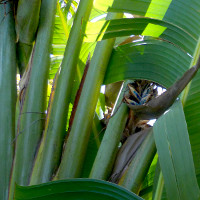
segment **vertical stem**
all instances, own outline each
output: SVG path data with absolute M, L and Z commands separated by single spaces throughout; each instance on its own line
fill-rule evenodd
M 154 200 L 161 200 L 162 196 L 162 194 L 164 186 L 164 181 L 163 177 L 162 172 L 160 172 L 157 185 L 156 192 L 155 193 Z
M 45 114 L 44 114 L 46 107 L 46 96 L 49 66 L 50 62 L 50 57 L 51 43 L 53 31 L 54 21 L 56 9 L 56 4 L 57 0 L 43 0 L 41 5 L 40 20 L 37 35 L 36 41 L 32 55 L 31 61 L 29 63 L 30 75 L 29 80 L 25 79 L 26 85 L 24 85 L 25 95 L 24 102 L 21 102 L 21 114 L 19 117 L 19 127 L 16 145 L 15 153 L 15 157 L 13 167 L 12 175 L 9 194 L 9 198 L 13 200 L 13 195 L 15 183 L 22 185 L 28 185 L 35 157 L 36 152 L 41 136 L 43 130 Z
M 8 190 L 11 170 L 14 150 L 14 145 L 13 141 L 15 133 L 15 115 L 16 93 L 16 47 L 15 42 L 16 38 L 15 31 L 15 26 L 13 14 L 13 8 L 11 3 L 8 1 L 4 4 L 5 3 L 0 4 L 0 97 L 0 156 L 1 160 L 0 165 L 0 200 L 7 200 L 8 196 Z
M 71 130 L 70 134 L 65 147 L 60 167 L 57 176 L 58 179 L 62 179 L 71 177 L 77 177 L 80 175 L 82 166 L 83 164 L 89 138 L 96 105 L 100 91 L 101 84 L 102 84 L 106 69 L 112 50 L 115 40 L 114 38 L 106 40 L 97 43 L 94 54 L 91 61 L 82 91 L 76 113 Z M 122 17 L 122 14 L 109 14 L 109 17 L 114 18 Z
M 93 0 L 81 0 L 78 7 L 73 24 L 69 37 L 65 51 L 64 57 L 61 66 L 61 71 L 58 78 L 54 97 L 49 109 L 44 133 L 42 141 L 38 152 L 33 171 L 30 184 L 36 184 L 49 181 L 52 177 L 53 173 L 56 171 L 59 164 L 65 135 L 66 123 L 68 113 L 68 109 L 70 100 L 76 67 L 84 36 L 87 23 L 93 4 Z

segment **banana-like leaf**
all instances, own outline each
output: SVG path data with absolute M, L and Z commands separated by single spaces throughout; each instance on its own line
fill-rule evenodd
M 167 22 L 175 24 L 180 27 L 184 29 L 189 33 L 192 35 L 196 35 L 196 37 L 198 37 L 200 30 L 199 22 L 200 16 L 199 10 L 200 4 L 199 0 L 193 0 L 189 1 L 185 0 L 165 0 L 167 1 L 148 0 L 144 1 L 140 0 L 128 0 L 124 1 L 118 0 L 113 0 L 105 1 L 97 0 L 95 3 L 95 7 L 100 10 L 105 11 L 121 12 L 132 13 L 133 15 L 137 15 L 158 19 L 162 19 Z
M 180 199 L 185 200 L 191 199 L 196 200 L 200 198 L 200 193 L 196 178 L 194 165 L 192 155 L 188 132 L 182 105 L 180 101 L 178 101 L 169 109 L 170 110 L 158 119 L 154 126 L 154 135 L 155 141 L 157 148 L 161 168 L 163 175 L 168 198 L 176 200 Z
M 70 30 L 72 25 L 73 19 L 75 15 L 76 10 L 78 5 L 76 1 L 69 1 L 66 4 L 62 2 L 57 2 L 57 11 L 55 21 L 55 25 L 53 37 L 52 48 L 52 52 L 53 56 L 51 60 L 51 65 L 49 74 L 49 78 L 52 79 L 53 79 L 62 61 L 66 45 Z M 86 63 L 87 57 L 89 52 L 88 52 L 84 61 L 84 62 L 83 66 L 85 66 L 85 61 Z M 95 17 L 98 13 L 98 12 L 93 14 L 93 17 Z M 81 72 L 83 72 L 84 68 L 85 67 L 81 67 Z M 71 13 L 71 18 L 69 18 L 69 16 Z M 69 5 L 71 4 L 71 6 L 69 9 Z
M 57 11 L 55 23 L 55 28 L 53 36 L 52 54 L 55 56 L 52 59 L 49 76 L 50 79 L 53 79 L 62 61 L 68 36 L 68 32 L 70 31 L 71 26 L 74 15 L 71 11 L 72 17 L 71 19 L 67 19 L 67 6 L 63 6 L 58 1 L 57 6 Z M 89 53 L 90 53 L 92 57 L 96 42 L 92 42 L 88 43 L 89 42 L 84 42 L 82 46 L 79 58 L 79 63 L 77 67 L 77 71 L 76 76 L 82 75 L 87 58 Z M 93 8 L 90 15 L 90 20 L 95 20 L 93 19 L 99 20 L 99 16 L 100 16 L 106 13 L 105 12 L 97 9 Z M 76 81 L 77 77 L 75 77 L 75 83 L 74 85 L 75 89 L 73 89 L 74 94 L 72 96 L 72 103 L 75 96 L 81 77 L 80 76 L 78 80 L 78 84 Z M 73 7 L 77 8 L 77 4 L 76 6 L 71 7 L 73 10 Z M 77 2 L 73 1 L 73 5 Z
M 65 48 L 67 41 L 68 36 L 64 30 L 67 28 L 67 31 L 70 31 L 71 24 L 72 20 L 66 20 L 67 16 L 65 15 L 66 11 L 65 12 L 66 8 L 64 6 L 61 10 L 61 6 L 58 2 L 57 5 L 59 12 L 57 10 L 55 25 L 55 29 L 54 33 L 53 38 L 52 52 L 53 56 L 51 59 L 51 65 L 49 75 L 49 79 L 53 79 L 56 73 L 59 68 L 62 61 Z M 81 48 L 78 64 L 76 68 L 75 78 L 74 81 L 71 99 L 72 104 L 73 103 L 77 91 L 79 87 L 79 85 L 84 69 L 87 58 L 90 53 L 91 58 L 92 57 L 96 44 L 96 42 L 84 42 Z M 106 13 L 94 8 L 93 8 L 90 15 L 90 20 L 91 20 L 98 17 L 103 14 Z
M 13 143 L 15 132 L 15 116 L 16 94 L 16 49 L 15 40 L 16 38 L 15 33 L 14 22 L 14 18 L 12 14 L 13 10 L 12 3 L 8 2 L 4 5 L 0 3 L 0 156 L 1 160 L 0 165 L 0 199 L 4 200 L 8 198 L 8 190 L 13 157 L 14 155 L 14 141 Z
M 53 79 L 60 65 L 63 58 L 64 53 L 67 41 L 71 27 L 72 23 L 72 19 L 73 18 L 69 19 L 67 17 L 69 13 L 69 8 L 70 2 L 67 4 L 58 1 L 57 4 L 57 11 L 55 17 L 55 21 L 53 37 L 52 46 L 52 53 L 53 57 L 51 59 L 51 64 L 49 74 L 49 78 L 52 79 Z
M 154 81 L 168 88 L 170 86 L 187 70 L 189 66 L 191 61 L 191 57 L 187 55 L 184 51 L 169 43 L 164 41 L 153 39 L 149 39 L 142 41 L 128 44 L 120 46 L 113 50 L 112 56 L 110 60 L 104 80 L 104 84 L 107 84 L 127 79 L 145 79 Z
M 68 180 L 50 182 L 44 184 L 25 187 L 20 186 L 16 185 L 15 195 L 14 200 L 27 200 L 31 199 L 44 200 L 49 200 L 53 199 L 60 200 L 64 199 L 73 200 L 81 199 L 82 200 L 103 200 L 101 199 L 108 200 L 141 200 L 143 199 L 120 186 L 115 184 L 100 180 L 90 179 L 66 179 Z
M 125 19 L 119 19 L 107 21 L 101 21 L 94 23 L 90 23 L 86 32 L 88 39 L 89 40 L 92 34 L 92 38 L 100 32 L 102 28 L 102 26 L 108 26 L 106 30 L 101 32 L 104 33 L 103 39 L 106 39 L 114 37 L 119 37 L 133 35 L 146 35 L 156 37 L 158 37 L 164 40 L 170 41 L 172 43 L 179 46 L 179 47 L 184 49 L 184 50 L 192 55 L 193 55 L 194 51 L 198 38 L 199 37 L 194 34 L 192 36 L 192 34 L 188 32 L 184 29 L 180 27 L 175 24 L 170 23 L 166 21 L 156 19 L 144 18 L 129 18 Z M 149 25 L 152 25 L 151 29 L 150 29 Z M 97 38 L 100 38 L 99 34 Z M 146 30 L 148 27 L 148 31 Z
M 100 10 L 94 7 L 93 8 L 91 12 L 90 19 L 90 21 L 93 21 L 97 19 L 97 22 L 99 17 L 101 18 L 105 18 L 107 14 L 107 12 Z
M 146 79 L 154 81 L 168 88 L 170 86 L 187 70 L 191 62 L 192 58 L 180 49 L 169 43 L 163 41 L 155 40 L 149 40 L 147 41 L 129 44 L 116 48 L 113 52 L 112 57 L 110 61 L 104 81 L 104 85 L 105 84 L 118 81 L 125 79 Z M 200 141 L 199 138 L 200 123 L 198 123 L 200 119 L 199 104 L 200 95 L 199 91 L 200 85 L 199 77 L 200 77 L 199 71 L 192 81 L 189 92 L 187 93 L 185 98 L 184 109 L 188 126 L 194 159 L 197 176 L 200 172 L 200 168 L 198 156 L 200 151 L 199 146 Z
M 184 102 L 184 110 L 188 128 L 189 133 L 190 137 L 190 143 L 191 143 L 194 160 L 196 172 L 198 180 L 198 183 L 200 183 L 200 165 L 199 161 L 200 145 L 199 130 L 200 132 L 200 112 L 199 108 L 200 104 L 200 73 L 199 71 L 192 81 L 191 84 L 190 89 L 186 97 L 186 102 Z
M 53 36 L 53 40 L 52 51 L 53 56 L 51 59 L 51 64 L 50 68 L 49 77 L 51 79 L 53 79 L 55 75 L 59 68 L 62 61 L 67 41 L 68 37 L 68 33 L 70 30 L 72 22 L 73 14 L 71 20 L 67 19 L 67 10 L 66 12 L 67 7 L 63 6 L 62 8 L 61 3 L 57 2 L 57 10 L 55 24 L 55 28 Z M 81 48 L 81 50 L 75 75 L 72 93 L 71 98 L 71 102 L 73 103 L 76 95 L 77 89 L 78 91 L 80 81 L 84 70 L 86 61 L 89 54 L 92 57 L 96 43 L 97 42 L 84 42 Z M 92 9 L 90 16 L 91 20 L 92 19 L 102 14 L 102 10 L 101 12 L 96 9 Z M 73 3 L 75 3 L 74 0 Z
M 173 45 L 163 41 L 154 40 L 147 41 L 129 44 L 117 48 L 113 52 L 112 57 L 109 64 L 104 82 L 105 84 L 118 81 L 125 79 L 145 79 L 152 80 L 168 88 L 170 86 L 187 70 L 191 62 L 191 57 L 181 50 L 177 48 Z M 196 173 L 198 177 L 198 183 L 199 179 L 200 168 L 198 156 L 200 151 L 199 146 L 200 141 L 198 133 L 200 129 L 200 124 L 198 123 L 200 119 L 199 104 L 200 95 L 199 91 L 200 85 L 199 78 L 200 74 L 199 71 L 192 81 L 190 89 L 187 95 L 186 101 L 184 105 L 184 109 L 188 126 L 190 137 L 190 141 L 192 146 L 192 150 L 194 158 Z
M 199 1 L 195 0 L 189 2 L 185 0 L 177 1 L 167 1 L 163 2 L 153 1 L 143 1 L 127 0 L 125 3 L 119 0 L 115 0 L 112 6 L 112 1 L 103 2 L 101 1 L 96 1 L 96 8 L 102 10 L 107 11 L 108 6 L 110 6 L 109 10 L 120 12 L 126 12 L 147 17 L 153 17 L 157 19 L 162 19 L 171 25 L 172 24 L 179 28 L 191 36 L 191 40 L 188 40 L 190 38 L 184 38 L 182 42 L 185 43 L 185 39 L 188 41 L 188 46 L 183 49 L 193 54 L 195 49 L 196 44 L 192 42 L 192 38 L 196 38 L 195 40 L 197 44 L 197 41 L 199 36 L 200 28 L 198 24 L 199 23 L 200 15 L 199 11 L 200 5 Z M 136 74 L 132 74 L 132 78 L 139 78 L 150 79 L 160 83 L 165 86 L 169 86 L 179 77 L 178 73 L 183 73 L 178 70 L 186 70 L 190 66 L 191 58 L 187 55 L 182 52 L 182 56 L 178 55 L 175 59 L 171 58 L 172 59 L 177 60 L 169 65 L 173 68 L 174 66 L 179 65 L 170 72 L 172 74 L 168 77 L 162 75 L 169 72 L 169 68 L 167 67 L 161 72 L 163 65 L 167 65 L 168 63 L 162 61 L 163 56 L 155 62 L 152 57 L 151 63 L 148 59 L 146 66 L 146 70 L 143 71 L 139 71 L 145 66 L 138 63 L 137 67 L 140 67 L 140 70 L 135 70 Z M 199 103 L 198 99 L 200 98 L 198 88 L 200 88 L 199 84 L 199 72 L 192 82 L 190 89 L 185 98 L 184 108 L 188 125 L 191 141 L 197 175 L 198 176 L 200 169 L 199 161 L 198 156 L 200 152 L 199 145 L 199 137 L 198 133 L 200 129 L 200 124 L 198 123 L 200 118 L 199 107 L 198 105 Z M 123 73 L 126 78 L 131 78 L 131 62 L 129 62 L 129 72 L 126 64 L 124 72 L 119 70 L 116 66 L 112 69 L 112 78 L 118 76 L 113 73 L 119 74 L 122 73 L 120 78 L 113 80 L 116 81 L 122 80 Z M 176 31 L 168 27 L 168 29 L 161 30 L 160 35 L 163 39 L 167 39 L 170 41 L 172 41 L 170 37 L 178 41 L 179 39 Z M 152 35 L 151 31 L 149 31 L 149 25 L 147 25 L 142 33 L 149 33 L 149 35 Z M 179 50 L 174 48 L 174 55 L 177 55 L 177 50 L 180 54 Z M 155 68 L 153 70 L 148 72 L 150 65 Z M 104 83 L 106 83 L 107 77 L 110 71 L 106 75 Z M 149 74 L 146 77 L 144 71 L 145 71 Z M 163 50 L 157 50 L 157 53 L 159 53 Z M 159 73 L 156 78 L 152 76 L 156 76 L 156 73 Z M 122 61 L 125 55 L 122 51 L 123 57 Z M 143 58 L 143 63 L 145 60 L 145 55 Z M 160 63 L 160 68 L 156 67 Z M 105 5 L 102 4 L 106 4 L 107 8 L 105 10 Z M 151 52 L 150 48 L 148 52 Z M 175 44 L 180 44 L 179 42 Z M 143 52 L 141 50 L 141 55 Z M 117 64 L 120 62 L 116 62 Z M 189 112 L 192 110 L 193 112 Z

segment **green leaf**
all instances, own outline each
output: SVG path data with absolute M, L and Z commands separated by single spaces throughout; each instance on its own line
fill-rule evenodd
M 62 4 L 58 2 L 57 5 L 57 9 L 53 39 L 52 52 L 53 56 L 51 60 L 51 64 L 49 76 L 50 79 L 53 79 L 62 61 L 67 41 L 75 13 L 78 4 L 74 0 L 72 3 L 74 7 L 71 6 L 71 10 L 75 9 L 73 13 L 69 12 L 73 15 L 71 19 L 66 18 L 69 11 L 68 9 L 71 2 L 71 0 L 69 0 L 66 6 L 62 7 L 63 4 Z M 74 93 L 72 99 L 72 103 L 79 85 L 80 79 L 77 84 L 76 80 L 77 78 L 77 73 L 79 76 L 80 72 L 79 71 L 83 72 L 87 58 L 89 53 L 92 55 L 95 47 L 94 42 L 92 43 L 83 43 L 82 48 L 81 46 L 80 58 L 79 58 L 83 63 L 84 64 L 80 66 L 77 66 L 77 70 L 78 70 L 76 74 L 74 87 L 73 91 Z M 90 18 L 94 18 L 102 14 L 102 12 L 101 12 L 96 9 L 92 9 L 90 16 Z M 78 78 L 81 79 L 81 77 Z
M 131 13 L 135 15 L 140 15 L 146 17 L 153 17 L 158 19 L 162 19 L 166 22 L 171 23 L 183 29 L 191 35 L 197 38 L 199 37 L 200 29 L 199 23 L 200 19 L 200 2 L 197 0 L 193 0 L 189 1 L 185 0 L 176 1 L 176 0 L 169 1 L 165 1 L 165 5 L 161 8 L 165 10 L 164 13 L 164 17 L 160 9 L 155 9 L 164 2 L 153 0 L 154 1 L 148 0 L 147 1 L 129 0 L 123 1 L 119 0 L 115 0 L 113 4 L 111 3 L 114 1 L 108 1 L 104 2 L 97 0 L 95 5 L 98 9 L 106 11 L 110 10 L 116 12 L 126 12 Z M 142 69 L 144 67 L 144 63 L 140 66 L 138 63 L 139 71 L 135 70 L 136 74 L 132 73 L 132 69 L 136 69 L 134 64 L 131 70 L 131 61 L 129 66 L 124 66 L 127 68 L 127 72 L 118 70 L 118 67 L 112 69 L 112 74 L 115 79 L 113 77 L 113 82 L 118 80 L 122 80 L 126 78 L 137 78 L 152 79 L 167 87 L 171 85 L 178 77 L 176 79 L 176 72 L 179 77 L 178 73 L 183 73 L 177 70 L 182 68 L 188 69 L 191 61 L 190 58 L 185 55 L 174 58 L 174 64 L 172 63 L 161 72 L 163 65 L 167 64 L 162 62 L 162 56 L 160 62 L 159 67 L 154 65 L 154 56 L 152 59 L 152 63 L 148 62 L 148 64 L 146 63 L 146 71 L 147 71 L 149 66 L 152 70 L 148 72 L 144 72 Z M 199 72 L 192 81 L 189 91 L 184 97 L 184 111 L 186 116 L 192 149 L 198 181 L 200 184 L 200 165 L 199 158 L 200 150 L 199 146 L 200 142 L 199 136 L 200 126 L 200 111 L 199 106 L 200 100 L 200 74 Z M 157 49 L 157 53 L 163 51 L 165 49 L 158 50 Z M 191 49 L 191 52 L 194 52 L 195 46 L 192 45 L 194 49 Z M 169 70 L 175 66 L 178 66 L 172 70 Z M 164 73 L 170 76 L 164 76 L 163 77 Z M 108 80 L 106 77 L 104 83 Z M 175 51 L 174 50 L 174 55 L 177 55 Z M 119 75 L 121 71 L 123 75 Z M 180 62 L 184 59 L 183 63 Z M 149 12 L 151 7 L 151 13 Z M 167 30 L 165 30 L 162 36 Z M 172 37 L 175 37 L 174 33 Z M 109 74 L 110 72 L 109 68 L 108 66 Z M 157 75 L 157 78 L 153 77 Z M 108 9 L 109 5 L 111 7 Z M 145 62 L 145 55 L 144 60 Z
M 153 39 L 148 39 L 143 41 L 132 43 L 120 46 L 113 50 L 112 54 L 107 70 L 104 80 L 104 84 L 108 84 L 110 83 L 128 79 L 145 79 L 154 81 L 166 87 L 171 86 L 189 67 L 191 61 L 191 57 L 187 55 L 184 51 L 169 43 L 164 41 Z
M 190 135 L 190 139 L 194 158 L 196 173 L 198 177 L 198 181 L 200 184 L 200 176 L 199 178 L 200 170 L 199 156 L 200 148 L 200 143 L 199 136 L 200 124 L 198 123 L 197 122 L 200 117 L 199 107 L 200 99 L 200 83 L 199 79 L 200 73 L 197 73 L 197 74 L 191 82 L 186 88 L 181 98 L 183 104 L 189 131 Z M 192 63 L 190 64 L 192 65 L 196 64 L 198 58 L 200 54 L 200 38 L 199 38 Z
M 192 35 L 196 35 L 198 37 L 200 30 L 199 22 L 200 18 L 199 7 L 200 9 L 200 4 L 199 0 L 193 0 L 189 1 L 185 0 L 178 0 L 180 1 L 174 0 L 161 1 L 155 0 L 145 0 L 147 1 L 139 0 L 129 0 L 123 1 L 119 0 L 115 0 L 111 7 L 107 11 L 111 10 L 115 12 L 124 12 L 131 13 L 135 15 L 139 15 L 141 16 L 154 18 L 158 19 L 162 19 L 167 22 L 175 24 L 185 30 Z M 105 2 L 101 2 L 101 0 L 99 0 L 95 3 L 105 4 L 112 3 L 112 1 Z M 106 5 L 105 7 L 104 5 L 104 11 L 105 9 Z M 159 9 L 157 8 L 160 7 Z
M 191 143 L 194 160 L 196 173 L 198 177 L 198 181 L 200 185 L 200 164 L 199 160 L 200 148 L 200 139 L 199 135 L 200 131 L 200 106 L 200 73 L 199 71 L 192 81 L 191 84 L 189 92 L 187 96 L 186 102 L 184 104 L 184 110 L 187 123 L 188 129 L 190 136 L 190 141 Z
M 178 101 L 169 109 L 170 110 L 158 119 L 154 126 L 154 135 L 158 153 L 161 168 L 163 175 L 168 198 L 174 200 L 178 199 L 185 200 L 191 199 L 196 200 L 200 198 L 200 193 L 196 177 L 189 138 L 187 127 L 181 102 Z
M 175 45 L 177 45 L 192 55 L 193 55 L 194 51 L 198 38 L 199 37 L 195 35 L 188 32 L 184 29 L 180 27 L 175 24 L 170 23 L 166 21 L 154 19 L 146 18 L 126 18 L 122 19 L 117 19 L 113 20 L 101 21 L 94 23 L 89 23 L 86 33 L 89 41 L 90 37 L 94 39 L 95 33 L 97 38 L 99 37 L 99 32 L 101 31 L 102 27 L 108 25 L 108 26 L 105 32 L 105 34 L 103 30 L 104 35 L 102 39 L 106 39 L 114 37 L 119 37 L 133 35 L 140 35 L 156 37 L 169 41 Z M 148 30 L 145 29 L 148 28 Z
M 103 200 L 101 199 L 108 200 L 141 200 L 143 199 L 127 190 L 115 184 L 110 183 L 105 181 L 92 179 L 68 179 L 66 180 L 51 182 L 39 185 L 24 187 L 16 185 L 15 195 L 14 200 L 27 200 L 31 199 L 44 200 L 49 200 L 53 199 L 60 200 L 66 199 L 71 200 L 75 200 L 79 199 L 84 200 Z
M 53 56 L 51 60 L 51 64 L 50 68 L 49 77 L 51 79 L 53 79 L 62 61 L 66 45 L 73 19 L 72 21 L 72 17 L 69 21 L 67 17 L 67 16 L 69 12 L 69 8 L 71 3 L 71 0 L 69 0 L 66 6 L 63 6 L 63 2 L 57 2 L 57 11 L 55 17 L 55 21 L 53 37 L 52 46 L 52 52 Z M 71 15 L 74 16 L 74 15 L 75 14 Z
M 109 63 L 104 81 L 104 84 L 115 82 L 122 80 L 129 79 L 145 79 L 154 81 L 158 83 L 167 88 L 171 86 L 177 79 L 181 77 L 184 72 L 189 68 L 192 58 L 185 53 L 185 52 L 171 44 L 163 41 L 153 39 L 151 40 L 147 40 L 135 43 L 132 43 L 125 45 L 117 47 L 113 52 Z M 200 124 L 200 111 L 199 107 L 200 99 L 200 73 L 199 71 L 192 81 L 189 91 L 186 95 L 186 100 L 184 104 L 184 110 L 186 117 L 189 132 L 190 136 L 190 141 L 192 146 L 192 150 L 194 158 L 196 173 L 198 177 L 198 181 L 200 182 L 200 176 L 199 178 L 200 171 L 199 156 L 200 150 L 199 146 L 200 142 L 199 136 Z
M 98 18 L 97 17 L 101 16 L 102 18 L 102 15 L 107 14 L 107 13 L 94 7 L 93 8 L 91 12 L 90 19 L 90 20 L 94 20 Z M 104 17 L 103 16 L 103 18 L 104 18 Z
M 157 152 L 152 162 L 144 181 L 143 182 L 140 193 L 139 194 L 142 198 L 147 199 L 152 199 L 154 186 L 155 185 L 154 180 L 155 175 L 156 177 L 156 171 L 157 167 L 158 157 Z M 147 198 L 148 197 L 150 198 Z
M 192 55 L 195 48 L 198 37 L 194 35 L 191 34 L 182 28 L 178 26 L 175 24 L 170 23 L 166 21 L 154 19 L 146 18 L 128 18 L 126 19 L 110 20 L 110 23 L 103 38 L 104 39 L 106 39 L 112 37 L 131 35 L 143 35 L 162 38 L 164 40 L 170 41 L 174 44 L 179 46 Z M 149 24 L 154 25 L 152 29 L 145 33 L 145 29 Z M 163 33 L 159 34 L 160 30 L 164 30 Z M 156 31 L 153 29 L 157 28 L 157 30 Z

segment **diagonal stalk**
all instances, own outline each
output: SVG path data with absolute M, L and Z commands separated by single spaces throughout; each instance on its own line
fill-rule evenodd
M 74 79 L 74 76 L 79 55 L 85 32 L 86 26 L 93 4 L 93 0 L 81 0 L 78 7 L 71 32 L 70 33 L 67 45 L 65 51 L 64 58 L 61 65 L 61 71 L 59 76 L 57 82 L 54 98 L 51 105 L 48 113 L 47 120 L 44 133 L 40 147 L 37 156 L 33 170 L 30 184 L 35 184 L 49 181 L 57 168 L 59 163 L 64 140 L 65 135 L 66 123 L 68 113 L 68 109 L 70 101 L 70 96 L 72 91 L 72 87 Z
M 124 90 L 126 89 L 128 82 L 129 81 L 125 82 L 119 98 L 117 104 L 115 113 L 110 119 L 105 133 L 99 149 L 96 157 L 89 177 L 91 178 L 100 179 L 106 180 L 110 175 L 115 159 L 118 150 L 118 146 L 127 121 L 129 110 L 126 104 L 121 104 L 124 94 Z
M 100 91 L 101 84 L 102 84 L 106 69 L 112 50 L 115 40 L 114 38 L 104 41 L 98 42 L 87 73 L 84 85 L 82 91 L 77 109 L 70 133 L 64 150 L 62 160 L 57 174 L 56 179 L 60 179 L 76 177 L 80 176 L 82 166 L 83 164 L 88 142 L 92 125 L 95 109 Z M 109 14 L 108 18 L 115 18 L 122 17 L 123 14 Z

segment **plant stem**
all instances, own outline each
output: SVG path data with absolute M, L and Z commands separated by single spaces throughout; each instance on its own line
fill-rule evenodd
M 128 189 L 133 191 L 134 193 L 139 194 L 140 189 L 142 182 L 144 179 L 154 157 L 156 152 L 156 148 L 153 135 L 153 131 L 150 131 L 147 136 L 143 143 L 139 149 L 135 157 L 130 164 L 127 170 L 120 180 L 118 184 Z
M 116 108 L 114 112 L 115 113 L 110 119 L 105 133 L 99 149 L 96 157 L 89 177 L 92 178 L 106 180 L 109 176 L 111 172 L 115 159 L 118 150 L 118 146 L 127 121 L 129 110 L 127 106 L 123 103 L 121 104 L 123 98 L 124 92 L 128 83 L 127 81 L 124 85 L 119 98 L 116 106 L 114 107 Z
M 97 43 L 94 54 L 91 61 L 82 91 L 74 120 L 72 126 L 71 131 L 64 149 L 63 155 L 59 170 L 56 178 L 60 179 L 77 177 L 80 175 L 85 156 L 85 154 L 87 147 L 93 120 L 95 109 L 100 91 L 101 84 L 102 84 L 108 62 L 111 54 L 115 39 L 113 38 L 111 39 L 102 41 Z M 122 14 L 108 14 L 108 17 L 117 18 L 122 16 Z
M 8 190 L 11 170 L 14 153 L 14 143 L 12 143 L 15 133 L 15 116 L 16 94 L 16 47 L 15 42 L 16 38 L 15 31 L 15 26 L 12 8 L 12 3 L 8 2 L 4 4 L 0 4 L 0 97 L 0 156 L 1 160 L 0 165 L 0 200 L 8 200 Z
M 162 172 L 160 172 L 158 181 L 156 190 L 154 198 L 154 200 L 161 200 L 162 196 L 162 194 L 164 186 L 164 181 L 163 177 Z
M 37 148 L 40 141 L 43 130 L 46 106 L 46 96 L 48 75 L 50 59 L 51 42 L 52 38 L 54 21 L 56 9 L 56 0 L 43 0 L 41 7 L 40 20 L 37 35 L 36 41 L 30 62 L 28 68 L 30 73 L 24 80 L 22 77 L 21 81 L 25 81 L 24 89 L 23 95 L 25 93 L 24 99 L 20 102 L 21 104 L 20 114 L 23 113 L 25 114 L 19 116 L 19 127 L 16 138 L 17 139 L 15 152 L 15 156 L 10 187 L 10 194 L 9 198 L 12 199 L 15 183 L 22 185 L 28 185 L 34 161 Z
M 72 86 L 74 81 L 74 76 L 82 43 L 85 32 L 86 26 L 93 4 L 93 0 L 81 0 L 78 7 L 73 24 L 69 37 L 61 67 L 61 71 L 58 78 L 55 91 L 54 97 L 49 109 L 47 117 L 45 129 L 41 144 L 39 148 L 32 174 L 31 180 L 30 184 L 36 184 L 45 182 L 49 181 L 52 177 L 53 173 L 56 171 L 59 164 L 65 135 L 66 123 L 68 112 L 69 103 L 72 90 Z

